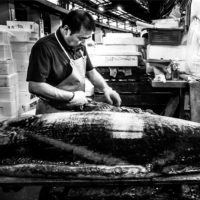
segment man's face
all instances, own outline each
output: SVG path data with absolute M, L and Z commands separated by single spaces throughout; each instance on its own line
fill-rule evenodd
M 79 44 L 83 44 L 86 42 L 84 41 L 88 39 L 92 36 L 93 32 L 91 31 L 86 30 L 84 27 L 81 27 L 81 30 L 78 32 L 74 33 L 73 34 L 67 26 L 66 26 L 62 28 L 61 32 L 63 36 L 65 41 L 69 46 L 74 47 L 81 45 Z

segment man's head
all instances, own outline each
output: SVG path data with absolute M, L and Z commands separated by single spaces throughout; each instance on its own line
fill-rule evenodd
M 64 39 L 69 46 L 75 47 L 85 42 L 85 40 L 91 37 L 93 32 L 95 31 L 95 24 L 94 20 L 91 15 L 87 12 L 82 10 L 73 10 L 68 13 L 63 20 L 62 24 L 61 31 L 62 34 Z

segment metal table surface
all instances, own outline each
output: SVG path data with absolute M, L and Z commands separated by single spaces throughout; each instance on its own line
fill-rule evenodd
M 200 182 L 200 174 L 192 174 L 188 175 L 180 175 L 166 176 L 162 176 L 151 178 L 144 178 L 136 179 L 138 178 L 130 179 L 124 179 L 104 178 L 92 179 L 82 178 L 84 179 L 77 178 L 79 179 L 71 178 L 66 179 L 52 178 L 29 178 L 13 177 L 9 177 L 1 176 L 0 179 L 0 186 L 7 185 L 20 185 L 24 186 L 35 185 L 39 185 L 43 186 L 50 185 L 59 186 L 63 185 L 72 186 L 99 186 L 120 185 L 126 186 L 147 185 L 166 185 L 195 184 L 199 184 Z

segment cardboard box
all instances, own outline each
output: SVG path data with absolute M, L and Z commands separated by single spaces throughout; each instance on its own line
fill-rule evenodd
M 16 64 L 14 60 L 9 60 L 1 61 L 0 59 L 0 75 L 8 75 L 12 74 L 16 72 Z
M 16 85 L 18 85 L 18 74 L 16 73 L 12 73 L 14 74 L 6 75 L 0 75 L 0 87 L 10 87 Z
M 95 67 L 96 66 L 103 66 L 107 67 L 108 66 L 112 67 L 113 65 L 113 67 L 122 66 L 128 66 L 132 67 L 134 66 L 138 66 L 138 56 L 117 56 L 113 55 L 115 56 L 97 56 L 93 57 L 92 61 Z
M 0 44 L 0 60 L 6 60 L 13 59 L 12 53 L 11 46 L 6 44 Z
M 36 23 L 31 21 L 6 21 L 6 22 L 8 29 L 15 30 L 21 30 L 29 32 L 34 32 L 39 33 L 39 24 Z

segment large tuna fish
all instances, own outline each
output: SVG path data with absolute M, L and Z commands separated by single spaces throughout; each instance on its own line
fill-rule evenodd
M 150 166 L 152 170 L 167 171 L 165 167 L 169 165 L 188 165 L 197 166 L 200 162 L 200 124 L 184 120 L 143 113 L 142 114 L 114 112 L 96 111 L 94 112 L 67 112 L 34 116 L 9 121 L 2 123 L 1 134 L 4 139 L 2 142 L 7 143 L 18 140 L 22 141 L 27 138 L 33 139 L 53 146 L 64 151 L 72 152 L 80 157 L 98 164 L 114 165 L 119 164 L 132 164 L 137 165 Z

